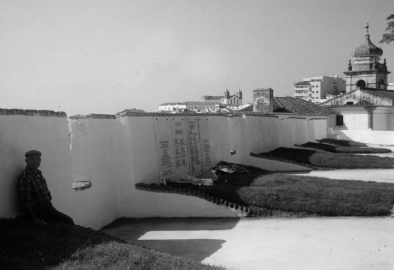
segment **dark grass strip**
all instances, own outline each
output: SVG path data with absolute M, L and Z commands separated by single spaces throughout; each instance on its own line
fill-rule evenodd
M 226 174 L 225 179 L 228 181 L 215 182 L 213 186 L 199 186 L 195 185 L 169 182 L 167 186 L 156 186 L 160 189 L 174 188 L 185 194 L 200 197 L 205 199 L 211 196 L 246 207 L 257 213 L 256 215 L 267 216 L 274 211 L 280 211 L 322 216 L 385 216 L 389 215 L 394 203 L 394 184 L 361 181 L 335 180 L 324 178 L 272 173 L 256 168 L 248 167 L 249 173 L 238 173 Z
M 267 158 L 271 157 L 284 160 L 288 160 L 304 164 L 308 164 L 312 166 L 323 167 L 334 169 L 361 169 L 394 168 L 394 159 L 388 157 L 368 156 L 364 156 L 340 153 L 332 153 L 324 151 L 304 149 L 283 148 L 279 148 L 267 153 L 262 153 L 257 155 L 258 157 Z
M 260 177 L 254 180 L 250 186 L 241 188 L 238 192 L 241 199 L 251 205 L 285 211 L 302 212 L 313 213 L 324 216 L 385 216 L 389 215 L 394 203 L 394 184 L 388 183 L 383 183 L 359 181 L 336 180 L 323 178 L 281 174 L 268 174 Z
M 77 268 L 90 269 L 99 269 L 103 268 L 120 269 L 124 269 L 128 268 L 135 269 L 220 269 L 222 268 L 208 266 L 191 260 L 170 255 L 147 249 L 86 228 L 69 226 L 24 224 L 13 220 L 0 220 L 0 269 L 34 269 L 55 268 L 73 269 Z
M 355 147 L 341 146 L 323 143 L 319 143 L 310 142 L 300 145 L 303 147 L 315 149 L 322 150 L 335 153 L 354 153 L 352 154 L 359 153 L 363 153 L 367 154 L 376 153 L 388 153 L 393 152 L 389 149 L 381 148 L 357 147 Z
M 317 140 L 322 143 L 326 143 L 339 146 L 352 147 L 367 147 L 367 144 L 359 142 L 353 141 L 342 140 L 328 139 L 320 139 L 322 140 Z

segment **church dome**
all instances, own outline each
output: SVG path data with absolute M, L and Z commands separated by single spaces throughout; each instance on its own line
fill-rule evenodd
M 367 33 L 366 38 L 363 44 L 355 49 L 352 53 L 352 56 L 355 57 L 379 57 L 383 54 L 383 50 L 376 46 L 370 41 L 369 34 L 368 35 Z

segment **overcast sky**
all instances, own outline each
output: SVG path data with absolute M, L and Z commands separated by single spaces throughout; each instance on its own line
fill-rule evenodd
M 368 22 L 372 42 L 383 49 L 389 71 L 394 72 L 394 44 L 378 44 L 387 25 L 386 18 L 394 12 L 394 0 L 254 0 L 141 0 L 0 0 L 0 108 L 11 108 L 64 111 L 69 115 L 95 113 L 114 114 L 125 109 L 136 108 L 148 111 L 158 111 L 159 104 L 167 102 L 198 101 L 204 95 L 222 95 L 227 86 L 231 94 L 240 88 L 243 92 L 245 102 L 252 102 L 252 91 L 257 88 L 273 87 L 275 96 L 292 95 L 293 83 L 312 76 L 337 74 L 344 78 L 352 51 L 364 42 L 366 31 L 365 27 Z M 394 83 L 394 76 L 390 73 L 389 81 Z

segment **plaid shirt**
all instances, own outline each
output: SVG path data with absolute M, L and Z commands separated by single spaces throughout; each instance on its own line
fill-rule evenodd
M 32 206 L 36 206 L 42 204 L 50 202 L 52 198 L 49 190 L 48 189 L 46 181 L 42 175 L 41 171 L 39 170 L 35 173 L 27 168 L 23 170 L 18 179 L 18 186 L 17 184 L 18 195 L 20 203 L 24 203 L 29 202 Z

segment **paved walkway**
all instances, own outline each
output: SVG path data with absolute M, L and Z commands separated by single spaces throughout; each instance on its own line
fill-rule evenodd
M 231 219 L 223 218 L 176 218 L 120 219 L 102 229 L 102 231 L 159 251 L 196 260 L 201 262 L 233 269 L 360 269 L 394 269 L 394 218 L 315 218 L 293 219 L 258 218 Z M 375 169 L 373 170 L 356 170 L 312 171 L 308 173 L 295 173 L 299 175 L 309 175 L 340 179 L 346 179 L 394 183 L 394 169 Z
M 210 264 L 239 269 L 394 269 L 394 218 L 317 218 L 295 219 L 260 219 L 256 218 L 234 219 L 214 219 L 210 218 L 192 219 L 120 219 L 102 230 L 113 235 L 159 251 L 200 261 Z

